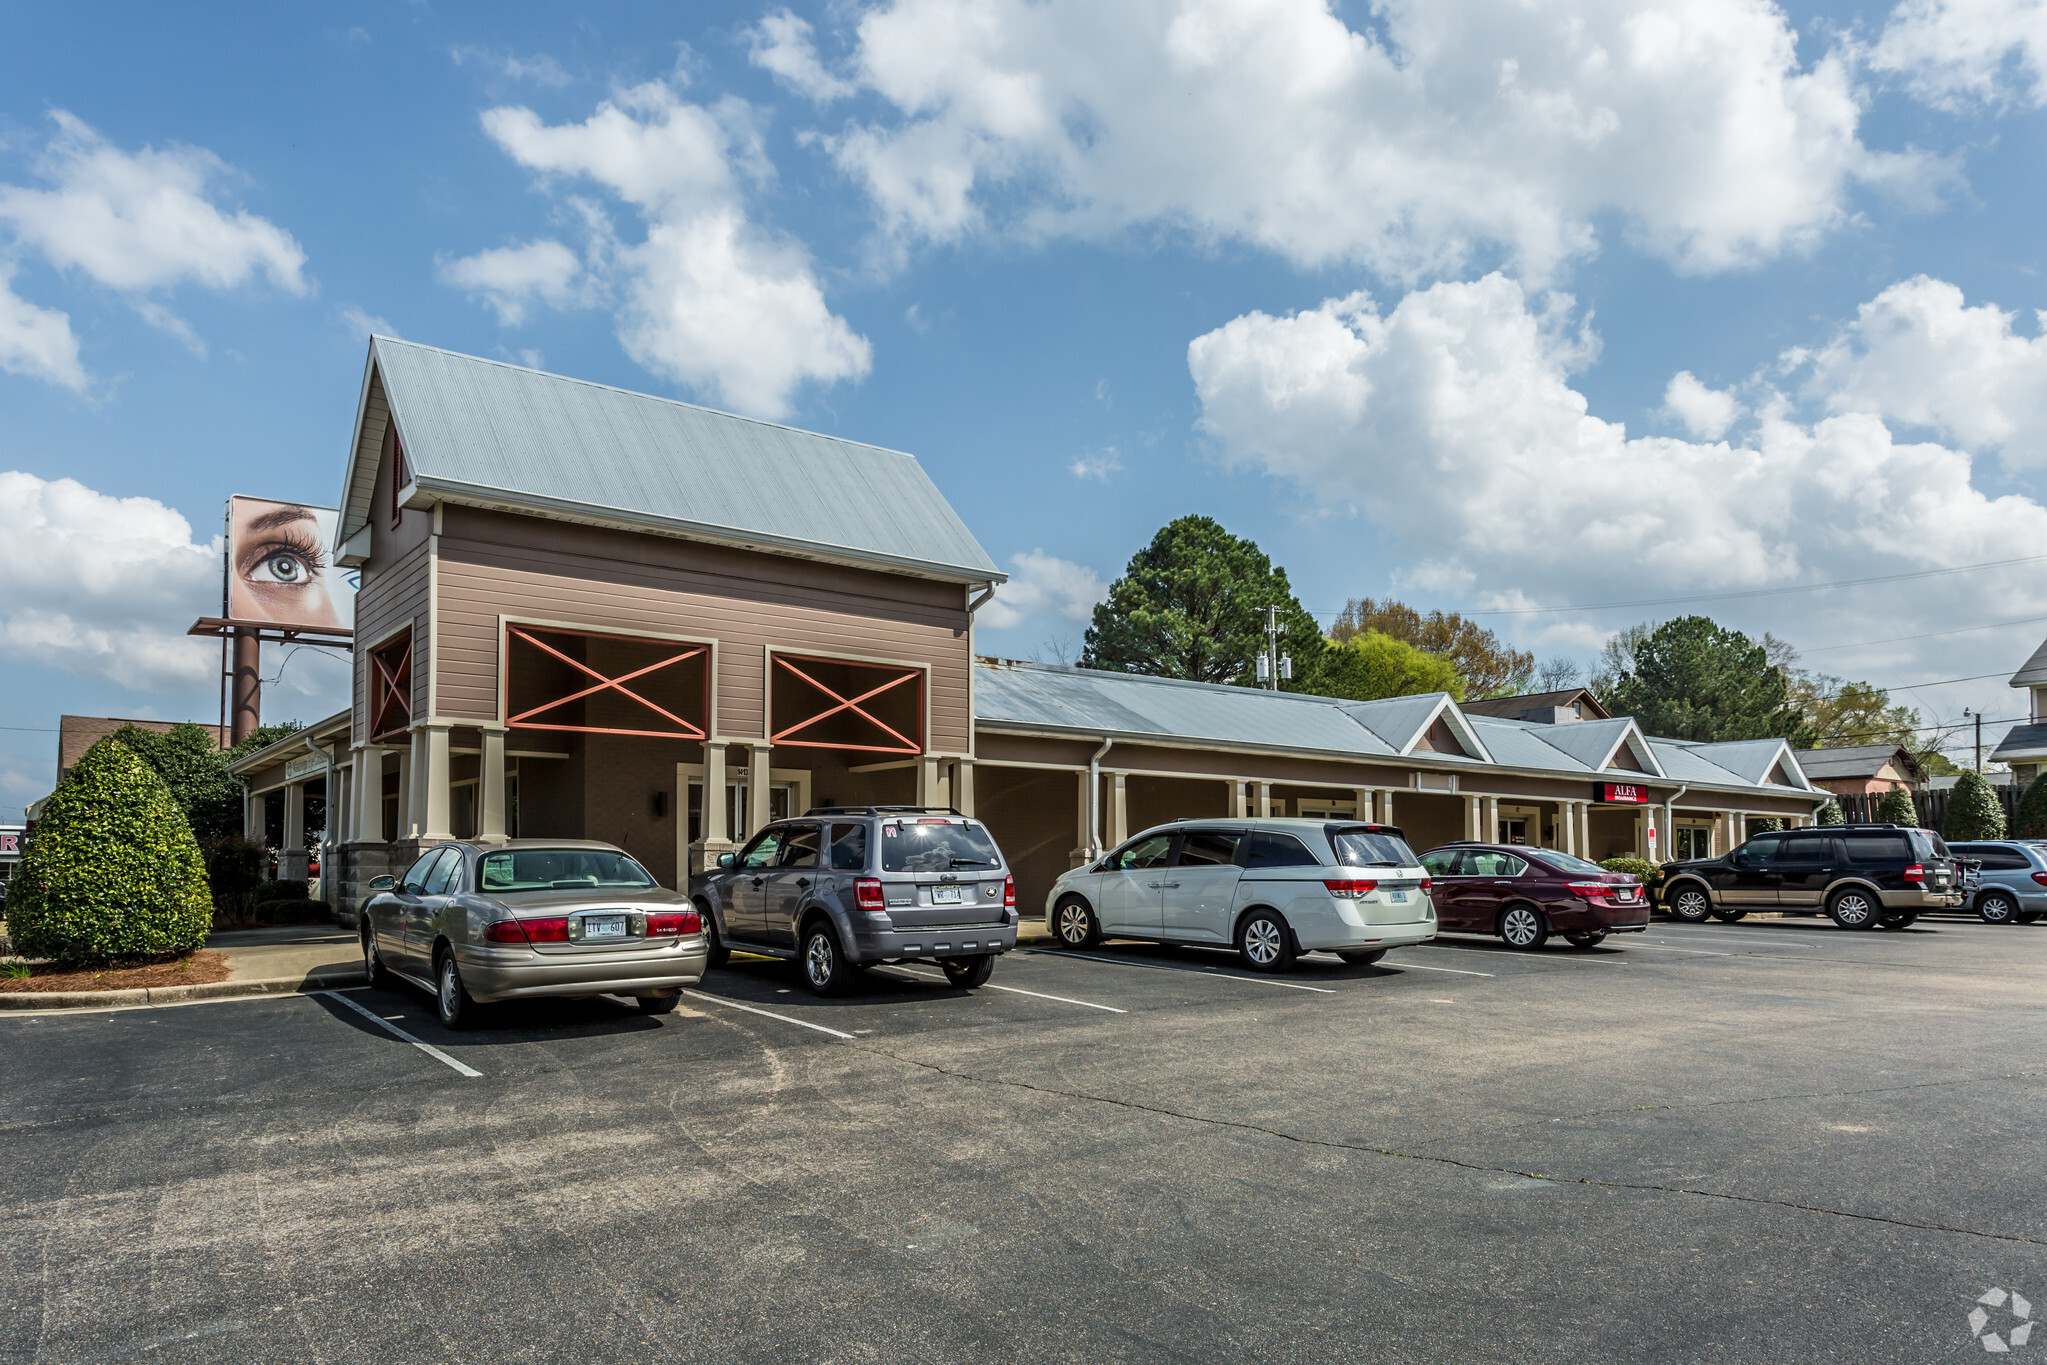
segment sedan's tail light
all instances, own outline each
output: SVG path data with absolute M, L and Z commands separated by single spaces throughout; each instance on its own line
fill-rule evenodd
M 520 923 L 529 941 L 535 944 L 546 943 L 569 943 L 569 922 L 566 917 L 526 918 Z
M 1901 875 L 1906 882 L 1923 883 L 1927 877 L 1923 865 L 1915 864 L 1906 867 Z
M 646 934 L 647 938 L 686 936 L 694 935 L 702 931 L 702 922 L 699 913 L 693 910 L 684 912 L 647 914 L 646 919 Z
M 1340 898 L 1362 899 L 1377 890 L 1378 882 L 1374 880 L 1347 880 L 1325 880 L 1323 883 L 1332 896 Z
M 1016 889 L 1013 874 L 1005 874 L 1003 901 L 1005 908 L 1013 909 L 1016 905 Z
M 886 910 L 885 896 L 882 884 L 877 878 L 859 878 L 855 884 L 855 903 L 859 910 L 879 912 Z
M 487 942 L 505 944 L 528 945 L 530 941 L 519 920 L 514 918 L 493 922 L 487 926 L 484 937 Z
M 1568 883 L 1567 888 L 1574 894 L 1589 901 L 1603 898 L 1616 889 L 1613 885 L 1602 882 L 1589 882 L 1581 881 Z

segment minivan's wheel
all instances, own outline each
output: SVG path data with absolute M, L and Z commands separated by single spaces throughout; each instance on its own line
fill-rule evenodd
M 1713 913 L 1712 901 L 1706 891 L 1695 883 L 1687 883 L 1679 888 L 1672 896 L 1669 903 L 1669 910 L 1673 919 L 1690 924 L 1704 923 Z
M 1846 929 L 1865 929 L 1874 927 L 1882 910 L 1872 894 L 1858 889 L 1848 889 L 1837 893 L 1828 903 L 1827 912 L 1837 925 Z
M 707 903 L 700 900 L 694 904 L 703 923 L 706 937 L 708 968 L 722 968 L 729 962 L 730 951 L 723 941 L 713 912 Z
M 374 933 L 365 925 L 362 934 L 362 947 L 364 962 L 365 978 L 370 986 L 377 989 L 392 989 L 396 983 L 396 978 L 385 965 L 377 949 Z
M 2006 893 L 1994 891 L 1985 893 L 1979 898 L 1976 908 L 1979 917 L 1985 922 L 1991 924 L 2004 924 L 2013 922 L 2019 917 L 2016 901 Z
M 1725 923 L 1734 923 L 1744 919 L 1748 911 L 1743 909 L 1721 907 L 1714 911 L 1714 916 Z
M 1379 961 L 1386 955 L 1387 949 L 1363 949 L 1339 950 L 1337 955 L 1345 964 L 1355 966 L 1369 965 Z
M 459 968 L 452 951 L 444 951 L 438 964 L 436 1001 L 442 1025 L 452 1030 L 466 1028 L 475 1022 L 479 1009 L 469 995 L 461 979 Z
M 1237 949 L 1248 967 L 1261 972 L 1283 972 L 1291 967 L 1294 955 L 1291 933 L 1283 919 L 1274 911 L 1260 909 L 1246 916 L 1238 930 Z
M 941 964 L 949 983 L 956 988 L 969 989 L 977 988 L 989 979 L 994 963 L 994 955 L 988 954 L 975 957 L 942 959 Z
M 1597 946 L 1607 938 L 1607 933 L 1603 931 L 1568 934 L 1567 939 L 1571 946 L 1582 949 L 1589 949 Z
M 1059 902 L 1054 911 L 1054 931 L 1057 942 L 1064 947 L 1077 949 L 1095 946 L 1100 942 L 1101 934 L 1099 922 L 1086 902 L 1078 897 L 1068 897 Z
M 637 1004 L 641 1013 L 649 1015 L 661 1015 L 671 1013 L 677 1008 L 682 993 L 678 990 L 657 995 L 637 997 Z
M 1549 933 L 1547 925 L 1539 911 L 1527 904 L 1516 904 L 1507 908 L 1502 914 L 1499 925 L 1499 936 L 1510 946 L 1519 950 L 1530 951 L 1540 948 L 1546 941 Z
M 835 934 L 827 924 L 819 920 L 805 931 L 799 959 L 800 970 L 805 984 L 815 995 L 828 996 L 841 994 L 849 988 L 855 976 L 854 968 L 845 959 Z

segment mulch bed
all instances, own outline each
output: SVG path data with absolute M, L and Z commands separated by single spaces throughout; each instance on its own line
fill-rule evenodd
M 52 963 L 32 963 L 30 976 L 20 979 L 0 977 L 0 992 L 28 993 L 98 991 L 221 982 L 229 978 L 230 964 L 223 952 L 201 949 L 176 959 L 112 965 L 95 969 L 64 968 Z

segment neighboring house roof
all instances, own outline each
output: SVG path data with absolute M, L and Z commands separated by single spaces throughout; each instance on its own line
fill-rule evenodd
M 1987 757 L 1992 761 L 2005 762 L 2028 762 L 2047 759 L 2047 721 L 2014 726 Z
M 1003 575 L 913 456 L 887 449 L 384 337 L 372 337 L 339 522 L 337 545 L 370 523 L 379 446 L 363 437 L 378 386 L 397 430 L 410 482 L 409 505 L 445 501 L 656 533 L 967 583 L 1001 582 Z
M 1468 715 L 1486 715 L 1518 720 L 1525 711 L 1554 708 L 1566 709 L 1577 708 L 1586 719 L 1611 719 L 1610 715 L 1588 689 L 1580 687 L 1539 693 L 1510 695 L 1460 703 L 1460 709 Z
M 1795 750 L 1795 759 L 1808 778 L 1818 780 L 1873 778 L 1887 765 L 1895 764 L 1906 777 L 1916 779 L 1920 774 L 1920 766 L 1915 756 L 1899 745 L 1862 745 Z
M 1691 746 L 1644 736 L 1629 717 L 1555 726 L 1467 712 L 1444 693 L 1363 702 L 1060 666 L 982 659 L 976 663 L 975 723 L 993 729 L 1165 744 L 1188 743 L 1327 756 L 1465 766 L 1492 765 L 1561 776 L 1591 777 L 1610 768 L 1615 755 L 1626 745 L 1642 765 L 1640 778 L 1804 796 L 1811 788 L 1774 782 L 1788 749 L 1780 739 L 1728 745 Z M 1431 751 L 1418 746 L 1439 724 L 1450 731 L 1465 754 Z
M 2047 640 L 2043 642 L 2012 677 L 2009 685 L 2016 687 L 2047 686 Z
M 2003 772 L 1986 772 L 1981 775 L 1986 784 L 1994 788 L 2012 785 L 2015 779 L 2011 771 Z M 1933 777 L 1928 782 L 1929 789 L 1939 791 L 1951 791 L 1959 780 L 1959 775 L 1942 775 Z

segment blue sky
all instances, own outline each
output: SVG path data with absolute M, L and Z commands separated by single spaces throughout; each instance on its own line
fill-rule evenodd
M 1613 628 L 1690 610 L 1792 641 L 1812 666 L 1893 686 L 1935 720 L 2022 710 L 2000 679 L 2047 634 L 2047 564 L 1947 571 L 2047 551 L 2047 353 L 2038 322 L 2047 17 L 2026 0 L 1942 0 L 1788 11 L 1743 0 L 1527 7 L 1491 0 L 1330 7 L 1307 0 L 1159 4 L 917 0 L 827 6 L 453 7 L 396 0 L 313 14 L 287 7 L 12 6 L 0 76 L 0 696 L 0 821 L 48 788 L 59 712 L 211 718 L 212 662 L 180 633 L 218 583 L 211 541 L 229 493 L 334 501 L 369 328 L 914 451 L 1017 583 L 983 619 L 982 648 L 1024 657 L 1077 648 L 1089 600 L 1164 520 L 1199 511 L 1262 543 L 1317 611 L 1368 593 L 1474 612 L 1538 655 L 1589 661 Z M 268 712 L 312 717 L 339 704 L 342 669 L 307 652 L 286 663 Z M 1767 590 L 1881 576 L 1890 583 L 1789 594 Z

